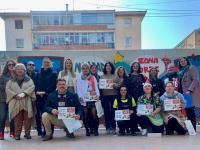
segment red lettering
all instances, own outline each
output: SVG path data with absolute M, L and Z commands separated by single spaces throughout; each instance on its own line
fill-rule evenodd
M 148 67 L 144 67 L 144 73 L 147 73 L 148 71 Z
M 143 59 L 145 58 L 138 58 L 138 60 L 139 64 L 143 64 L 144 63 Z

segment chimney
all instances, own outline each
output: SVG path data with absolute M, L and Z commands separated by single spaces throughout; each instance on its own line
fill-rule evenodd
M 66 12 L 68 12 L 68 6 L 70 5 L 66 4 Z

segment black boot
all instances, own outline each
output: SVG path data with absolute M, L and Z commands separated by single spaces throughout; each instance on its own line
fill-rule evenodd
M 31 137 L 30 133 L 25 133 L 24 137 L 27 139 L 31 139 Z
M 15 140 L 20 140 L 20 135 L 16 134 Z
M 86 128 L 86 136 L 90 136 L 90 133 L 88 128 Z
M 99 135 L 98 130 L 99 129 L 95 129 L 94 132 L 94 136 L 98 136 Z

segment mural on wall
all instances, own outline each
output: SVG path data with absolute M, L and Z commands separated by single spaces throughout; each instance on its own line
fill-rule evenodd
M 41 68 L 42 64 L 43 58 L 47 56 L 21 56 L 19 57 L 18 58 L 18 62 L 22 63 L 26 65 L 28 61 L 33 61 L 35 64 L 35 68 L 36 72 L 39 72 Z M 64 57 L 54 57 L 50 56 L 49 58 L 50 58 L 53 64 L 53 71 L 57 73 L 61 70 L 63 69 L 63 67 Z
M 81 73 L 81 66 L 83 63 L 87 63 L 89 66 L 95 64 L 97 67 L 99 76 L 100 75 L 104 74 L 103 73 L 104 64 L 107 62 L 102 59 L 98 57 L 94 56 L 81 56 L 83 57 L 79 57 L 74 60 L 73 61 L 73 65 L 75 73 L 77 74 Z
M 114 59 L 114 64 L 116 69 L 122 66 L 122 68 L 123 66 L 127 74 L 131 73 L 130 72 L 130 65 L 125 62 L 124 60 L 124 56 L 118 52 L 116 52 L 113 57 Z
M 155 56 L 143 56 L 145 57 L 141 56 L 143 57 L 139 57 L 135 59 L 134 60 L 130 65 L 134 62 L 139 62 L 141 66 L 141 71 L 144 76 L 148 77 L 149 75 L 149 70 L 152 68 L 156 68 L 158 71 L 158 76 L 159 76 L 165 72 L 165 65 L 163 61 L 159 58 Z

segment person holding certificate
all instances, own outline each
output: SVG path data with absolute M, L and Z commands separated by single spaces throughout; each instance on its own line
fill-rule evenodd
M 144 91 L 145 94 L 138 98 L 137 109 L 138 121 L 142 129 L 142 136 L 147 135 L 148 132 L 155 133 L 163 133 L 163 119 L 160 112 L 161 110 L 161 106 L 160 99 L 159 97 L 154 95 L 152 91 L 152 86 L 149 82 L 148 80 L 144 83 L 143 87 Z
M 110 62 L 107 62 L 104 66 L 103 72 L 104 74 L 100 77 L 99 86 L 99 87 L 101 90 L 102 105 L 104 109 L 105 123 L 106 129 L 106 133 L 109 134 L 116 134 L 116 123 L 114 118 L 115 114 L 115 112 L 112 106 L 113 106 L 113 103 L 117 95 L 117 89 L 115 88 L 117 84 L 116 83 L 115 81 L 116 77 L 115 73 L 115 69 L 114 65 Z
M 136 134 L 135 132 L 137 128 L 137 124 L 136 119 L 137 121 L 136 110 L 136 104 L 134 99 L 128 96 L 128 94 L 127 87 L 125 85 L 121 85 L 119 89 L 119 95 L 114 101 L 113 107 L 115 110 L 115 119 L 117 122 L 119 129 L 119 135 L 125 135 L 125 130 L 130 128 L 131 130 L 131 135 L 135 136 Z
M 97 136 L 98 136 L 98 131 L 99 121 L 97 116 L 97 112 L 95 104 L 95 102 L 99 100 L 100 92 L 99 94 L 98 84 L 96 79 L 95 76 L 91 75 L 89 69 L 90 69 L 88 64 L 84 63 L 81 68 L 82 68 L 82 72 L 78 78 L 77 79 L 77 93 L 79 97 L 80 102 L 83 107 L 84 112 L 83 115 L 83 121 L 86 131 L 86 136 L 90 136 L 91 132 L 89 129 L 91 126 L 95 129 L 91 129 L 94 131 L 94 135 Z M 90 117 L 91 115 L 91 119 Z
M 166 92 L 160 97 L 162 108 L 165 125 L 166 130 L 166 134 L 169 135 L 173 134 L 175 130 L 179 135 L 184 135 L 186 132 L 185 122 L 186 118 L 183 114 L 181 110 L 184 109 L 185 105 L 185 103 L 183 95 L 176 91 L 175 92 L 175 87 L 172 81 L 168 81 L 165 85 L 165 90 Z
M 65 129 L 66 133 L 66 136 L 70 138 L 74 138 L 74 134 L 73 133 L 69 133 L 68 129 L 65 124 L 64 122 L 67 119 L 71 119 L 80 120 L 81 114 L 82 114 L 82 110 L 77 94 L 74 94 L 68 91 L 67 92 L 66 80 L 64 79 L 57 79 L 56 84 L 57 90 L 56 90 L 48 95 L 44 110 L 46 111 L 42 114 L 42 122 L 45 128 L 46 134 L 43 139 L 43 141 L 47 141 L 52 139 L 53 137 L 52 132 L 51 125 L 55 125 Z M 66 109 L 65 114 L 63 111 L 61 112 L 58 111 L 62 109 L 58 109 L 60 108 L 64 108 L 62 110 L 65 108 L 69 108 L 71 109 Z M 63 119 L 58 119 L 59 117 Z

